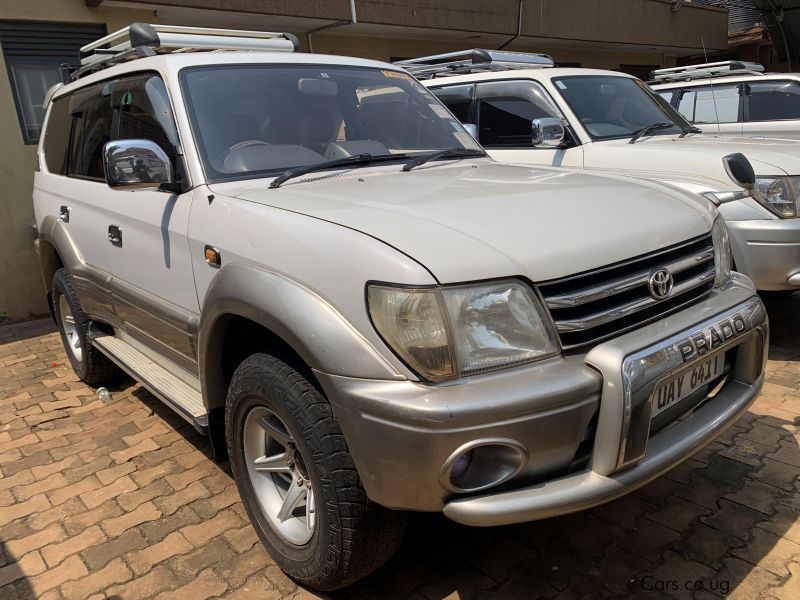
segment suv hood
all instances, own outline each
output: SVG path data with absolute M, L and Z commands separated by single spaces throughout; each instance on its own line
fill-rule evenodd
M 656 184 L 607 175 L 600 176 L 573 171 L 500 165 L 484 159 L 445 164 L 438 162 L 403 173 L 396 164 L 313 175 L 304 179 L 291 180 L 277 189 L 268 189 L 265 180 L 215 184 L 214 191 L 339 224 L 379 239 L 417 260 L 443 284 L 522 274 L 537 282 L 572 274 L 634 257 L 707 233 L 715 213 L 709 202 Z
M 584 164 L 586 168 L 616 170 L 663 180 L 675 181 L 682 180 L 703 184 L 708 187 L 707 191 L 730 191 L 738 188 L 725 171 L 721 158 L 730 154 L 740 152 L 749 159 L 757 175 L 773 175 L 800 174 L 800 141 L 759 138 L 734 138 L 697 134 L 684 137 L 657 135 L 641 139 L 634 144 L 628 143 L 630 139 L 612 140 L 592 143 L 584 145 Z

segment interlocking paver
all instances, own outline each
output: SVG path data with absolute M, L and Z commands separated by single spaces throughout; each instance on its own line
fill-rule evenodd
M 127 600 L 155 598 L 317 598 L 288 579 L 268 556 L 247 520 L 229 472 L 211 461 L 207 441 L 140 387 L 128 382 L 112 389 L 112 400 L 102 401 L 70 371 L 58 337 L 46 320 L 0 328 L 0 451 L 0 598 L 56 600 L 115 597 Z M 385 568 L 336 597 L 379 598 L 493 598 L 572 597 L 717 598 L 727 589 L 727 598 L 796 598 L 800 585 L 800 341 L 800 296 L 768 301 L 774 336 L 765 391 L 746 416 L 695 457 L 631 495 L 584 513 L 539 522 L 487 530 L 468 529 L 452 524 L 441 516 L 411 515 L 407 544 Z M 697 587 L 692 592 L 645 589 L 656 580 L 688 579 Z

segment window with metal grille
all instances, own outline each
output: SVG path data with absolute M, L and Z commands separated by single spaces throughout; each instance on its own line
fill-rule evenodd
M 62 65 L 77 67 L 79 63 L 79 48 L 105 35 L 107 30 L 103 24 L 79 24 L 52 22 L 14 21 L 0 21 L 0 41 L 22 132 L 23 139 L 26 144 L 34 144 L 38 142 L 45 113 L 43 104 L 46 92 L 53 85 L 62 81 Z

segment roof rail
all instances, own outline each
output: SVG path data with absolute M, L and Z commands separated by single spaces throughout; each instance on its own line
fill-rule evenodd
M 502 71 L 514 69 L 545 68 L 554 66 L 554 61 L 550 56 L 542 54 L 480 49 L 472 49 L 393 62 L 394 64 L 404 68 L 417 77 L 421 79 L 433 78 L 439 76 L 456 75 L 484 71 Z
M 764 70 L 763 65 L 754 62 L 734 61 L 723 61 L 680 67 L 658 69 L 651 72 L 651 80 L 655 83 L 727 76 L 745 74 L 750 74 L 754 75 L 763 74 Z
M 81 67 L 70 76 L 74 80 L 91 72 L 125 61 L 158 54 L 198 51 L 239 50 L 259 50 L 293 52 L 299 50 L 299 41 L 294 34 L 256 31 L 193 27 L 138 23 L 134 23 L 129 26 L 119 30 L 80 48 Z

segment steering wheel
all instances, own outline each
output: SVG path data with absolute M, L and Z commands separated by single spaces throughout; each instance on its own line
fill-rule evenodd
M 248 147 L 259 145 L 269 146 L 270 144 L 262 140 L 257 140 L 247 140 L 239 142 L 228 148 L 218 155 L 212 162 L 212 166 L 218 171 L 225 171 L 225 162 L 232 153 Z

